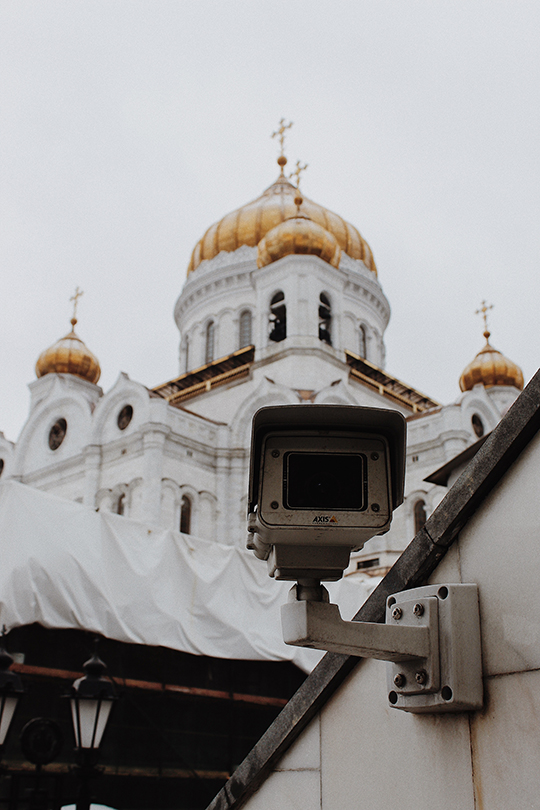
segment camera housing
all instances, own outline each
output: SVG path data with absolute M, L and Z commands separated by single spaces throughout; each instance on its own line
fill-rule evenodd
M 253 419 L 248 512 L 248 545 L 259 558 L 268 560 L 269 573 L 277 579 L 294 581 L 300 579 L 335 580 L 340 578 L 348 564 L 351 551 L 360 549 L 369 538 L 389 530 L 393 511 L 403 500 L 405 454 L 405 420 L 398 411 L 343 405 L 310 405 L 267 406 L 257 411 Z

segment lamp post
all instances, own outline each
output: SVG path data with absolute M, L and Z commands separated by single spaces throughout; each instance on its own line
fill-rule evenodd
M 70 699 L 75 740 L 75 746 L 78 757 L 78 766 L 81 782 L 77 806 L 77 810 L 89 810 L 90 804 L 89 780 L 98 773 L 96 767 L 99 754 L 99 748 L 116 695 L 112 681 L 105 676 L 106 666 L 95 653 L 83 666 L 85 675 L 73 683 L 70 694 Z
M 8 732 L 17 706 L 20 698 L 24 691 L 21 679 L 19 675 L 8 670 L 14 659 L 7 651 L 4 646 L 3 639 L 5 632 L 5 627 L 2 631 L 0 642 L 0 759 L 2 755 L 5 741 Z

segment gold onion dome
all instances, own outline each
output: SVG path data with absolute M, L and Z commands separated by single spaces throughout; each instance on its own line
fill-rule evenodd
M 36 364 L 36 374 L 39 378 L 51 373 L 70 374 L 77 376 L 94 384 L 98 382 L 102 370 L 97 359 L 73 330 L 78 319 L 71 318 L 72 328 L 71 332 L 41 353 Z
M 496 386 L 512 386 L 522 391 L 524 384 L 523 372 L 515 363 L 506 357 L 489 343 L 490 331 L 485 331 L 486 344 L 462 373 L 459 383 L 462 391 L 469 391 L 477 384 L 482 384 L 485 388 Z
M 295 197 L 297 193 L 296 187 L 288 181 L 283 173 L 284 157 L 277 160 L 283 171 L 276 181 L 257 199 L 228 214 L 209 228 L 194 248 L 188 270 L 188 275 L 196 269 L 202 261 L 214 258 L 222 251 L 232 252 L 244 245 L 255 247 L 271 231 L 287 220 L 292 220 L 296 214 Z M 376 276 L 377 270 L 371 250 L 356 228 L 341 217 L 320 205 L 304 197 L 302 207 L 303 212 L 313 225 L 317 225 L 334 237 L 340 249 L 353 259 L 361 260 Z M 290 233 L 290 225 L 284 233 Z M 312 225 L 308 226 L 314 234 Z
M 264 267 L 279 259 L 292 254 L 315 255 L 337 268 L 341 257 L 341 249 L 335 236 L 330 232 L 300 212 L 300 207 L 303 203 L 303 198 L 298 195 L 294 201 L 297 207 L 297 215 L 283 221 L 267 232 L 258 245 L 257 267 Z

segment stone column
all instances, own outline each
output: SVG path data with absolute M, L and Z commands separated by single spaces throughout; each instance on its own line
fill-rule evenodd
M 216 518 L 216 524 L 218 531 L 216 537 L 217 541 L 226 545 L 231 544 L 231 522 L 235 522 L 235 511 L 230 502 L 230 460 L 226 452 L 220 451 L 216 456 L 216 497 L 217 501 Z
M 453 458 L 465 449 L 470 441 L 469 435 L 462 430 L 460 431 L 447 431 L 441 434 L 440 438 L 442 441 L 445 462 Z
M 160 525 L 161 517 L 161 491 L 163 472 L 163 457 L 165 441 L 170 430 L 166 425 L 152 424 L 143 427 L 143 495 L 142 499 L 143 509 L 142 519 L 146 522 Z
M 240 450 L 231 458 L 229 495 L 231 503 L 235 506 L 231 511 L 231 522 L 229 538 L 230 544 L 237 546 L 241 548 L 245 548 L 247 536 L 247 511 L 246 507 L 247 501 L 249 470 L 249 450 Z
M 101 460 L 101 445 L 89 445 L 84 449 L 85 469 L 85 474 L 83 498 L 83 504 L 92 508 L 96 508 L 96 497 L 99 487 Z

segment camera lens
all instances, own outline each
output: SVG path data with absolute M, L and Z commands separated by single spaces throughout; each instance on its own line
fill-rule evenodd
M 314 504 L 319 504 L 331 502 L 335 502 L 337 496 L 342 483 L 340 479 L 333 477 L 329 474 L 319 472 L 310 477 L 306 482 L 305 488 L 307 495 L 309 501 Z
M 345 454 L 289 453 L 284 460 L 284 503 L 289 508 L 299 508 L 323 510 L 362 510 L 366 508 L 366 493 L 367 487 L 365 458 L 364 454 Z

